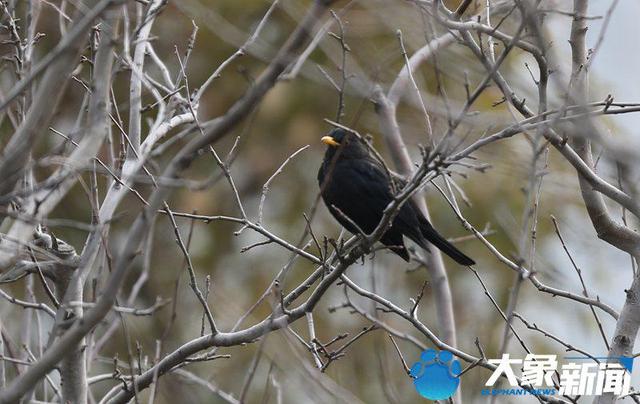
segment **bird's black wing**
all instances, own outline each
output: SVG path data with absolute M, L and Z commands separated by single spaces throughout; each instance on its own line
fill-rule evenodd
M 474 265 L 475 261 L 463 253 L 438 233 L 420 211 L 416 203 L 411 199 L 405 203 L 406 209 L 404 206 L 397 219 L 397 221 L 406 222 L 398 225 L 403 228 L 403 234 L 404 234 L 422 247 L 426 249 L 425 239 L 442 251 L 461 265 Z M 407 184 L 407 180 L 398 174 L 392 173 L 392 180 L 396 189 L 396 192 L 400 192 Z M 413 218 L 404 211 L 404 210 L 409 210 L 413 212 L 418 222 L 419 234 L 415 230 Z M 405 232 L 404 228 L 408 229 Z
M 337 220 L 352 233 L 358 233 L 357 229 L 344 218 L 345 214 L 363 231 L 368 234 L 372 232 L 380 221 L 384 210 L 393 198 L 389 185 L 389 178 L 381 167 L 366 159 L 346 159 L 338 162 L 333 168 L 332 173 L 324 173 L 328 176 L 323 195 L 324 201 Z M 336 211 L 334 207 L 339 209 L 342 214 Z

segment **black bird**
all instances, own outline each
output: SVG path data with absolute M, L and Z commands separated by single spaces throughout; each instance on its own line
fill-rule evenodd
M 341 129 L 335 129 L 327 136 L 322 137 L 322 142 L 328 145 L 323 162 L 318 173 L 318 179 L 323 199 L 327 207 L 340 224 L 352 233 L 359 234 L 358 228 L 354 224 L 367 234 L 371 234 L 382 219 L 384 209 L 391 203 L 394 197 L 391 186 L 391 179 L 385 169 L 377 160 L 370 156 L 368 148 L 360 138 Z M 409 262 L 409 254 L 404 244 L 403 236 L 408 237 L 428 252 L 427 240 L 461 265 L 472 265 L 476 263 L 438 234 L 429 222 L 411 199 L 404 203 L 389 229 L 385 232 L 379 241 L 405 260 Z

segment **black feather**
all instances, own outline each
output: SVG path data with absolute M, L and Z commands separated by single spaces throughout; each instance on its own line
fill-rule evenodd
M 370 156 L 366 145 L 358 138 L 340 129 L 335 129 L 329 135 L 341 145 L 328 147 L 322 164 L 318 173 L 318 179 L 323 200 L 334 217 L 350 232 L 356 234 L 360 231 L 369 234 L 374 231 L 382 218 L 384 210 L 394 198 L 391 187 L 391 179 L 379 162 Z M 403 236 L 407 237 L 423 248 L 428 251 L 428 241 L 462 265 L 473 265 L 474 261 L 440 236 L 411 200 L 401 207 L 391 226 L 380 239 L 381 243 L 408 262 L 409 254 L 404 244 Z

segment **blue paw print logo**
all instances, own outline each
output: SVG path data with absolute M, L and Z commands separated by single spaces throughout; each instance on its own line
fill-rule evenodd
M 453 359 L 453 355 L 447 351 L 442 351 L 438 352 L 433 349 L 427 349 L 421 353 L 420 360 L 414 364 L 410 370 L 410 376 L 414 378 L 414 385 L 419 394 L 428 399 L 433 400 L 442 400 L 450 398 L 456 391 L 460 383 L 459 376 L 461 372 L 461 366 L 459 360 Z

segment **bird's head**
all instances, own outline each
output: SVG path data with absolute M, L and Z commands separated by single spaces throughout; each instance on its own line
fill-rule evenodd
M 358 136 L 340 128 L 335 128 L 327 135 L 322 137 L 321 141 L 327 145 L 327 157 L 332 157 L 337 150 L 341 149 L 340 155 L 346 158 L 363 158 L 369 155 L 367 147 Z

